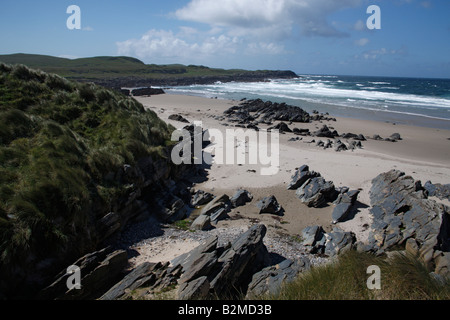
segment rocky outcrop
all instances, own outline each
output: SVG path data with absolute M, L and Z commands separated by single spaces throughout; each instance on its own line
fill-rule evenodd
M 185 123 L 189 123 L 189 121 L 179 114 L 173 114 L 168 117 L 169 120 L 172 120 Z
M 313 133 L 312 135 L 317 137 L 334 138 L 338 136 L 340 136 L 339 135 L 336 130 L 331 131 L 328 127 L 329 126 L 324 125 L 322 128 L 314 132 Z
M 332 216 L 332 223 L 336 224 L 337 223 L 342 222 L 346 220 L 354 205 L 357 200 L 358 194 L 361 192 L 358 190 L 353 190 L 351 191 L 347 191 L 343 193 L 340 193 L 337 199 L 334 203 L 336 206 L 333 211 Z
M 278 294 L 283 285 L 294 281 L 300 273 L 310 270 L 311 265 L 309 259 L 305 257 L 302 257 L 294 261 L 287 259 L 276 265 L 267 267 L 252 276 L 252 280 L 248 287 L 246 298 L 249 299 L 256 297 L 261 297 L 265 295 L 270 297 Z
M 164 90 L 159 88 L 146 87 L 144 88 L 139 88 L 131 90 L 131 95 L 134 96 L 147 96 L 156 95 L 165 94 Z
M 411 177 L 398 170 L 393 170 L 386 173 L 381 174 L 372 181 L 370 196 L 372 208 L 370 210 L 373 220 L 368 244 L 357 246 L 361 250 L 368 251 L 380 254 L 397 247 L 404 246 L 409 240 L 409 248 L 413 239 L 417 246 L 417 251 L 426 264 L 433 269 L 439 263 L 444 266 L 450 249 L 450 237 L 449 208 L 427 198 L 427 193 L 420 181 L 416 181 Z
M 440 184 L 432 184 L 431 181 L 427 181 L 424 186 L 424 188 L 427 192 L 429 197 L 436 197 L 442 200 L 446 199 L 450 201 L 450 184 L 444 184 L 446 185 Z
M 262 199 L 256 203 L 257 208 L 258 207 L 260 215 L 261 214 L 267 213 L 270 214 L 280 215 L 285 211 L 282 207 L 278 202 L 275 196 L 270 196 Z
M 305 165 L 302 166 L 296 170 L 295 174 L 291 177 L 291 181 L 286 189 L 291 190 L 295 190 L 302 186 L 308 179 L 311 179 L 316 177 L 320 177 L 320 173 L 315 172 L 313 171 L 309 171 L 309 166 Z
M 174 268 L 170 267 L 168 262 L 164 264 L 160 263 L 153 263 L 145 262 L 133 270 L 100 297 L 99 300 L 116 300 L 139 299 L 141 296 L 150 294 L 153 292 L 160 292 L 175 285 L 181 273 L 181 268 L 179 267 Z M 144 287 L 146 288 L 145 292 L 139 292 L 139 289 Z
M 128 265 L 128 259 L 126 251 L 122 250 L 111 252 L 111 248 L 106 248 L 99 251 L 87 254 L 72 264 L 79 268 L 81 289 L 76 289 L 68 290 L 67 281 L 70 275 L 67 272 L 67 270 L 63 270 L 53 283 L 41 291 L 39 295 L 39 299 L 49 299 L 70 300 L 91 299 L 96 298 L 106 289 L 115 283 L 121 276 L 123 269 Z
M 235 194 L 231 197 L 230 201 L 233 208 L 234 208 L 245 205 L 247 203 L 252 201 L 253 197 L 253 196 L 249 191 L 241 189 L 238 189 Z
M 279 104 L 268 101 L 265 102 L 260 99 L 254 100 L 244 100 L 240 105 L 232 107 L 224 112 L 230 122 L 237 122 L 240 124 L 249 124 L 253 122 L 255 124 L 261 123 L 270 124 L 275 121 L 301 122 L 305 123 L 310 121 L 310 116 L 307 112 L 300 108 L 295 106 L 291 106 L 284 103 Z M 281 128 L 285 130 L 290 130 L 286 125 Z
M 224 194 L 223 195 L 215 198 L 204 207 L 201 212 L 201 215 L 205 215 L 210 217 L 212 223 L 215 224 L 219 221 L 227 218 L 228 217 L 227 213 L 231 211 L 231 203 L 228 195 Z
M 184 86 L 196 84 L 213 84 L 217 82 L 247 82 L 266 81 L 269 79 L 291 79 L 299 77 L 294 72 L 290 71 L 277 70 L 271 71 L 258 71 L 235 73 L 231 75 L 203 76 L 186 76 L 181 74 L 178 76 L 174 74 L 163 77 L 139 77 L 125 76 L 114 78 L 95 79 L 95 83 L 106 87 L 115 88 L 133 88 L 155 86 L 169 87 L 174 86 Z M 86 79 L 75 77 L 71 78 L 78 81 L 86 81 Z
M 331 233 L 326 233 L 322 227 L 318 226 L 310 226 L 305 228 L 302 232 L 302 236 L 303 242 L 302 242 L 309 251 L 314 254 L 323 254 L 330 257 L 334 257 L 343 252 L 354 248 L 356 240 L 354 233 L 350 232 L 345 232 L 338 228 L 334 228 Z
M 185 300 L 194 299 L 205 299 L 213 297 L 233 297 L 246 292 L 254 274 L 259 272 L 264 268 L 270 265 L 270 256 L 263 242 L 266 231 L 265 225 L 255 225 L 241 235 L 226 247 L 219 247 L 217 237 L 211 237 L 195 249 L 174 259 L 169 263 L 159 263 L 155 264 L 146 262 L 135 268 L 109 290 L 101 296 L 101 300 L 117 300 L 133 298 L 137 299 L 162 290 L 176 289 L 176 298 Z M 293 270 L 299 270 L 308 266 L 308 262 L 304 260 L 303 264 L 292 265 Z M 286 274 L 294 274 L 288 270 L 291 264 L 284 268 Z
M 316 177 L 307 180 L 302 186 L 298 188 L 296 192 L 296 196 L 305 204 L 309 207 L 319 207 L 327 203 L 335 200 L 337 195 L 333 181 L 327 181 L 322 177 Z

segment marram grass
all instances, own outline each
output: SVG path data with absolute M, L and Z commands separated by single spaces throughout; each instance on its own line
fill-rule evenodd
M 446 300 L 450 299 L 450 284 L 437 281 L 430 273 L 418 257 L 402 254 L 397 254 L 390 258 L 377 257 L 371 254 L 358 252 L 353 250 L 342 254 L 338 259 L 331 263 L 313 268 L 309 271 L 302 274 L 293 282 L 284 285 L 279 294 L 264 298 L 276 300 Z M 367 285 L 367 281 L 371 275 L 367 273 L 368 266 L 379 266 L 381 273 L 381 289 L 370 290 Z

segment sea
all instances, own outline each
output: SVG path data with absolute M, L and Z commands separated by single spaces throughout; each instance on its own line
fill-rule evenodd
M 210 98 L 235 100 L 259 98 L 266 101 L 281 102 L 300 107 L 309 112 L 316 110 L 323 113 L 329 112 L 330 116 L 381 121 L 446 129 L 450 130 L 450 79 L 393 78 L 388 77 L 347 76 L 327 75 L 301 75 L 293 79 L 274 79 L 263 82 L 232 82 L 224 83 L 218 82 L 208 85 L 195 85 L 175 87 L 165 90 L 169 94 L 179 94 L 199 96 Z

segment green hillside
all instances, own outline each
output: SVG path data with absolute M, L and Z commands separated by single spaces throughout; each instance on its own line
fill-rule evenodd
M 147 65 L 137 59 L 129 57 L 98 57 L 74 59 L 67 59 L 42 55 L 22 54 L 14 54 L 10 55 L 0 55 L 0 61 L 9 64 L 23 64 L 33 68 L 37 68 L 46 72 L 55 73 L 63 77 L 71 79 L 85 79 L 89 80 L 130 77 L 152 79 L 204 77 L 244 75 L 258 75 L 269 71 L 249 71 L 237 69 L 225 70 L 191 65 L 187 66 L 179 64 L 167 65 L 157 65 L 153 64 Z

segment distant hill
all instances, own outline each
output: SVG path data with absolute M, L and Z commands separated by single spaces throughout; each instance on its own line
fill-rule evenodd
M 298 76 L 293 71 L 283 71 L 261 70 L 253 71 L 237 69 L 223 69 L 211 68 L 203 66 L 174 64 L 168 65 L 145 64 L 140 60 L 130 57 L 112 57 L 108 56 L 87 58 L 73 59 L 62 58 L 43 55 L 27 54 L 12 54 L 10 55 L 0 55 L 0 61 L 9 64 L 23 64 L 29 67 L 40 69 L 46 72 L 53 73 L 72 80 L 95 83 L 109 87 L 135 87 L 156 85 L 161 86 L 170 86 L 213 83 L 217 81 L 227 82 L 232 81 L 263 81 L 272 78 L 293 78 Z

